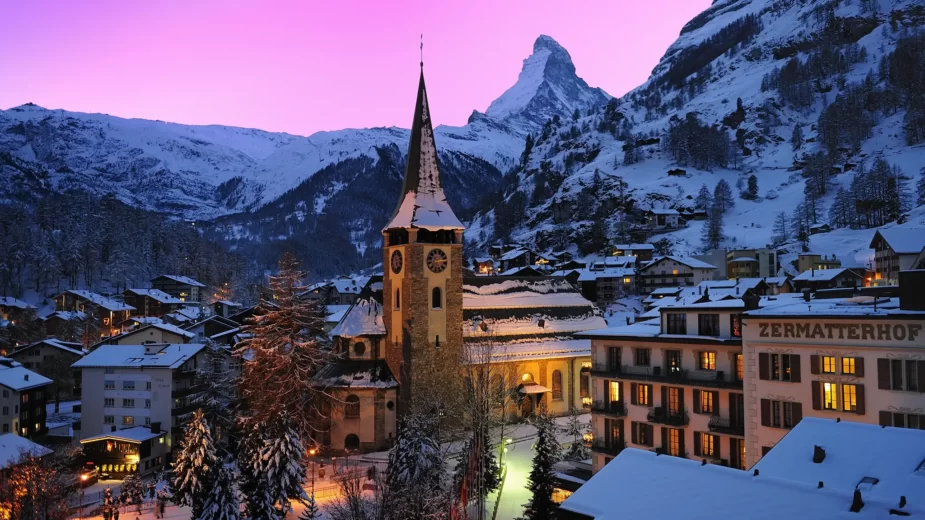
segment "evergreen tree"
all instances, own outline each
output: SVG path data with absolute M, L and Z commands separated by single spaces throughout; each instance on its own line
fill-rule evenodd
M 707 210 L 712 207 L 713 203 L 713 197 L 709 189 L 704 182 L 701 187 L 695 200 L 695 208 L 699 210 Z
M 718 209 L 721 214 L 735 206 L 735 201 L 733 196 L 731 187 L 725 179 L 721 179 L 715 186 L 713 194 L 713 206 L 711 207 Z
M 294 499 L 300 501 L 305 499 L 304 484 L 306 469 L 303 457 L 303 445 L 298 433 L 291 425 L 285 414 L 265 427 L 262 446 L 259 451 L 260 470 L 266 480 L 266 493 L 273 504 L 279 518 L 283 518 L 292 510 L 291 503 Z
M 528 134 L 525 141 L 525 145 L 524 150 L 520 158 L 520 163 L 523 168 L 526 168 L 529 162 L 529 159 L 534 146 L 534 140 L 532 134 Z
M 203 359 L 197 368 L 196 378 L 194 387 L 198 390 L 191 395 L 191 401 L 201 409 L 210 428 L 216 447 L 223 451 L 227 450 L 229 433 L 234 427 L 234 417 L 232 406 L 235 396 L 235 387 L 230 365 L 231 357 L 228 348 L 210 341 L 203 351 Z
M 321 513 L 315 501 L 314 496 L 310 496 L 305 499 L 304 505 L 305 507 L 303 511 L 299 516 L 299 520 L 321 520 Z
M 802 146 L 804 141 L 803 133 L 801 125 L 798 123 L 794 126 L 791 138 L 791 143 L 793 151 L 799 150 Z
M 809 229 L 815 219 L 812 208 L 805 200 L 799 203 L 795 210 L 791 220 L 792 232 L 793 236 L 799 241 L 803 252 L 809 251 L 809 238 L 810 236 Z
M 719 248 L 722 238 L 723 215 L 721 210 L 715 204 L 709 211 L 707 220 L 704 224 L 702 236 L 702 244 L 704 251 L 708 251 Z
M 917 193 L 916 204 L 920 206 L 925 204 L 925 168 L 923 168 L 920 173 L 920 177 L 916 189 Z
M 321 391 L 311 377 L 328 361 L 327 336 L 323 327 L 326 314 L 324 306 L 312 300 L 298 297 L 307 288 L 301 283 L 305 276 L 299 269 L 299 263 L 292 254 L 286 253 L 279 262 L 279 275 L 269 277 L 274 300 L 261 302 L 258 312 L 244 328 L 251 337 L 237 345 L 235 353 L 242 361 L 242 372 L 239 381 L 242 396 L 248 404 L 250 414 L 246 421 L 270 424 L 278 417 L 286 415 L 301 436 L 310 436 L 317 428 L 322 416 L 318 404 L 323 401 Z
M 554 520 L 558 518 L 558 506 L 553 502 L 552 497 L 555 487 L 555 473 L 554 466 L 559 460 L 561 448 L 556 438 L 557 429 L 555 423 L 543 412 L 536 419 L 534 423 L 537 429 L 537 438 L 533 447 L 534 455 L 531 470 L 528 477 L 528 488 L 531 494 L 530 502 L 525 505 L 524 520 Z
M 835 227 L 854 227 L 856 220 L 855 203 L 850 193 L 845 188 L 839 188 L 835 195 L 835 199 L 829 211 L 829 224 Z
M 211 479 L 215 466 L 220 464 L 216 454 L 209 427 L 201 409 L 195 411 L 184 430 L 184 435 L 172 466 L 173 472 L 173 480 L 170 484 L 174 502 L 179 505 L 191 507 L 193 514 L 193 518 L 199 518 L 202 512 L 203 504 L 209 493 L 212 484 Z
M 742 198 L 748 200 L 753 200 L 757 199 L 759 190 L 758 185 L 757 177 L 753 174 L 748 177 L 747 184 L 747 188 L 743 194 Z
M 772 244 L 773 246 L 778 247 L 782 245 L 788 241 L 790 237 L 789 220 L 785 212 L 779 212 L 776 217 L 773 225 Z
M 197 520 L 239 520 L 241 516 L 238 496 L 235 486 L 235 481 L 233 471 L 221 464 L 214 467 L 211 479 L 213 484 L 204 503 L 201 515 Z
M 457 487 L 466 486 L 467 496 L 471 499 L 480 494 L 483 498 L 499 487 L 501 474 L 496 455 L 490 440 L 487 428 L 481 428 L 482 434 L 475 433 L 466 443 L 462 451 L 462 458 L 455 468 Z
M 140 507 L 144 500 L 144 487 L 141 481 L 136 474 L 133 473 L 126 477 L 121 485 L 120 500 L 127 505 L 136 505 Z
M 268 492 L 269 486 L 266 475 L 262 470 L 261 449 L 264 444 L 263 426 L 259 423 L 250 423 L 246 428 L 240 444 L 238 457 L 239 477 L 238 483 L 245 507 L 244 516 L 250 520 L 277 520 L 275 505 Z
M 437 421 L 436 417 L 419 414 L 410 414 L 401 419 L 395 444 L 390 451 L 387 478 L 387 485 L 393 502 L 388 506 L 396 518 L 419 520 L 438 518 L 449 508 L 445 479 L 446 469 L 439 445 L 434 438 Z
M 569 420 L 566 426 L 565 433 L 572 437 L 572 442 L 563 454 L 563 460 L 582 461 L 591 458 L 591 453 L 587 446 L 585 446 L 584 439 L 584 435 L 589 429 L 589 424 L 581 421 L 579 412 L 575 407 L 570 407 L 569 412 Z

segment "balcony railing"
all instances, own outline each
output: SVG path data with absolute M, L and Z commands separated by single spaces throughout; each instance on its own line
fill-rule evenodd
M 593 451 L 606 454 L 617 455 L 625 448 L 625 442 L 619 439 L 615 439 L 608 441 L 605 439 L 594 439 L 591 446 Z
M 649 409 L 649 413 L 647 415 L 647 421 L 651 423 L 665 424 L 671 426 L 685 426 L 689 424 L 689 417 L 686 411 L 671 412 L 663 407 L 655 407 Z
M 646 366 L 624 365 L 617 367 L 604 363 L 597 363 L 592 366 L 592 375 L 643 381 L 655 381 L 706 387 L 721 388 L 743 388 L 743 382 L 735 378 L 734 374 L 728 374 L 723 371 L 710 371 L 682 370 L 669 371 L 659 366 Z
M 624 403 L 621 401 L 593 401 L 591 409 L 592 413 L 596 413 L 618 417 L 622 417 L 626 416 L 626 409 Z
M 733 424 L 730 419 L 717 416 L 712 416 L 708 424 L 708 428 L 710 432 L 732 435 L 744 437 L 745 431 L 744 424 Z
M 592 363 L 591 375 L 595 376 L 614 377 L 621 377 L 622 367 L 619 365 L 613 365 L 609 363 L 599 363 Z

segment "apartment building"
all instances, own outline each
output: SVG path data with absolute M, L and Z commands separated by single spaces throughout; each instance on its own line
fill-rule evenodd
M 53 384 L 51 380 L 22 366 L 22 364 L 10 358 L 0 357 L 0 433 L 13 433 L 25 437 L 41 436 L 47 433 L 46 418 L 46 403 L 49 386 Z
M 743 386 L 744 367 L 743 362 L 740 317 L 747 304 L 741 298 L 659 308 L 660 319 L 583 333 L 578 335 L 592 341 L 592 368 L 591 375 L 592 401 L 593 468 L 595 473 L 627 446 L 675 456 L 708 460 L 713 463 L 741 468 L 745 468 L 745 418 Z M 749 296 L 750 305 L 757 305 L 758 296 Z
M 71 366 L 81 371 L 82 391 L 82 415 L 79 429 L 75 427 L 75 436 L 82 440 L 138 426 L 163 425 L 168 452 L 181 436 L 186 415 L 196 408 L 189 400 L 197 367 L 205 355 L 203 344 L 147 344 L 143 345 L 102 345 Z
M 925 249 L 925 228 L 889 228 L 876 231 L 869 246 L 874 252 L 875 271 L 874 276 L 877 285 L 892 285 L 898 282 L 899 272 L 906 270 L 915 269 L 919 266 L 915 263 Z
M 691 257 L 661 256 L 652 260 L 637 271 L 636 283 L 641 294 L 649 294 L 659 288 L 684 286 L 693 287 L 706 280 L 712 280 L 716 267 L 700 260 Z

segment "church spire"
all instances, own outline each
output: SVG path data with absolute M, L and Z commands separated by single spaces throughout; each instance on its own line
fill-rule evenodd
M 463 229 L 463 226 L 448 204 L 441 184 L 439 167 L 424 78 L 422 61 L 421 71 L 404 177 L 400 201 L 392 217 L 383 230 L 402 228 L 420 228 L 432 230 L 447 229 Z

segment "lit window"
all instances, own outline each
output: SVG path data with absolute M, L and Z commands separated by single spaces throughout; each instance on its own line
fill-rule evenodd
M 699 370 L 716 370 L 716 352 L 701 352 L 699 356 Z
M 823 408 L 826 410 L 837 410 L 837 385 L 834 383 L 823 383 L 824 396 L 823 403 Z
M 842 384 L 843 409 L 847 412 L 857 412 L 857 387 L 853 384 Z
M 678 275 L 679 273 L 679 271 L 677 269 L 673 269 L 672 271 L 672 275 Z
M 125 425 L 134 425 L 134 417 L 132 416 L 123 416 L 122 424 Z
M 842 374 L 849 375 L 856 375 L 856 359 L 853 357 L 842 357 Z
M 736 377 L 737 381 L 744 381 L 744 359 L 743 354 L 736 354 L 735 358 L 736 370 Z
M 715 441 L 715 436 L 705 433 L 700 433 L 701 439 L 701 454 L 704 456 L 711 457 L 716 455 L 715 446 L 714 439 Z
M 702 413 L 713 413 L 714 409 L 714 400 L 713 402 L 714 393 L 710 391 L 700 391 L 701 399 L 700 407 Z
M 640 405 L 647 406 L 650 404 L 649 385 L 643 384 L 637 384 L 637 403 Z
M 623 278 L 623 284 L 630 284 L 632 281 L 632 279 L 628 277 L 624 277 L 626 278 Z
M 680 449 L 680 435 L 681 431 L 677 429 L 668 429 L 669 439 L 668 454 L 674 456 L 682 456 Z
M 823 364 L 823 373 L 827 373 L 831 374 L 836 372 L 836 358 L 833 356 L 822 356 Z
M 615 402 L 620 401 L 620 386 L 618 381 L 609 381 L 609 394 L 611 402 Z

